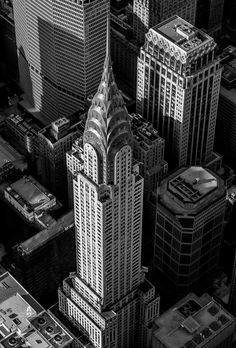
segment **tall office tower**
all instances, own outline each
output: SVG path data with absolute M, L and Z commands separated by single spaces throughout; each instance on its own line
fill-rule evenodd
M 156 269 L 166 277 L 173 289 L 175 295 L 186 295 L 190 290 L 199 291 L 205 290 L 211 283 L 217 269 L 219 256 L 223 234 L 224 220 L 226 205 L 226 195 L 224 181 L 209 170 L 198 167 L 191 167 L 187 168 L 181 168 L 162 181 L 158 194 L 157 201 L 157 211 L 155 236 L 154 265 Z
M 212 156 L 220 85 L 221 71 L 219 59 L 215 57 L 215 41 L 202 31 L 177 16 L 175 16 L 149 30 L 138 61 L 137 94 L 137 112 L 153 124 L 160 134 L 166 140 L 167 160 L 171 168 L 183 165 L 198 165 L 210 161 Z
M 144 202 L 147 203 L 151 192 L 157 190 L 157 185 L 165 175 L 168 169 L 168 165 L 164 158 L 164 148 L 165 142 L 158 134 L 158 132 L 154 129 L 152 125 L 139 115 L 133 114 L 130 115 L 131 124 L 131 128 L 133 135 L 133 156 L 135 160 L 141 163 L 140 169 L 140 173 L 144 180 Z M 71 197 L 70 202 L 73 198 L 73 179 L 82 168 L 84 163 L 83 149 L 82 136 L 74 142 L 71 150 L 66 153 L 67 168 L 68 188 L 69 192 L 68 196 Z M 144 210 L 148 210 L 148 207 L 144 206 Z
M 76 234 L 77 274 L 71 274 L 69 278 L 64 280 L 62 289 L 59 289 L 59 309 L 73 324 L 83 332 L 95 347 L 109 348 L 118 347 L 147 347 L 150 333 L 150 323 L 158 313 L 159 305 L 159 297 L 155 297 L 155 288 L 145 278 L 141 265 L 141 244 L 143 193 L 143 179 L 138 172 L 138 165 L 132 162 L 132 137 L 129 117 L 122 97 L 115 82 L 111 65 L 109 46 L 109 40 L 107 40 L 107 51 L 102 78 L 89 110 L 83 137 L 84 165 L 74 181 L 74 203 Z
M 229 28 L 234 30 L 236 27 L 235 19 L 236 13 L 236 4 L 234 0 L 225 0 L 225 18 L 230 22 L 226 23 L 229 24 L 228 28 L 229 30 Z M 233 32 L 230 33 L 234 36 Z
M 152 343 L 152 348 L 233 348 L 234 333 L 236 321 L 234 317 L 209 295 L 206 293 L 199 297 L 192 293 L 190 293 L 182 299 L 171 308 L 165 312 L 158 318 L 154 322 L 153 338 Z
M 141 162 L 140 171 L 141 176 L 144 178 L 144 196 L 147 200 L 151 191 L 156 191 L 158 184 L 166 174 L 168 169 L 168 165 L 164 158 L 164 153 L 165 143 L 164 139 L 160 137 L 157 131 L 153 128 L 152 124 L 148 122 L 140 115 L 135 114 L 131 114 L 131 124 L 133 135 L 133 155 L 136 160 Z
M 0 45 L 1 43 L 0 62 L 1 66 L 0 68 L 2 76 L 8 80 L 9 80 L 9 77 L 15 81 L 17 81 L 18 77 L 18 67 L 17 56 L 16 43 L 14 22 L 13 11 L 12 0 L 1 0 L 0 3 Z
M 51 189 L 49 190 L 55 194 L 58 199 L 66 205 L 68 202 L 67 179 L 66 156 L 66 152 L 70 150 L 75 139 L 83 134 L 84 127 L 80 126 L 86 116 L 85 110 L 81 110 L 69 117 L 60 118 L 44 128 L 38 134 L 40 154 L 42 184 Z
M 216 39 L 221 35 L 223 17 L 224 7 L 224 0 L 197 0 L 196 21 L 195 23 L 198 28 L 203 29 L 210 35 Z
M 236 47 L 228 46 L 224 51 L 221 56 L 221 63 L 223 67 L 219 100 L 219 104 L 216 127 L 216 132 L 215 147 L 218 152 L 223 155 L 224 160 L 232 169 L 236 170 Z
M 197 0 L 179 0 L 175 1 L 171 0 L 134 0 L 133 7 L 133 23 L 134 35 L 137 41 L 143 43 L 145 39 L 145 35 L 148 31 L 152 27 L 174 15 L 177 15 L 184 19 L 192 24 L 195 24 L 195 20 Z
M 111 51 L 112 57 L 114 64 L 115 71 L 119 78 L 119 82 L 121 81 L 122 90 L 125 90 L 132 98 L 136 98 L 137 72 L 137 59 L 139 55 L 140 48 L 134 40 L 130 40 L 129 35 L 129 28 L 126 29 L 122 28 L 122 20 L 119 20 L 118 24 L 115 22 L 116 16 L 111 16 L 111 20 L 114 19 L 111 23 L 112 26 L 111 31 Z
M 106 41 L 106 18 L 109 11 L 109 0 L 83 0 L 79 1 L 45 0 L 37 1 L 13 0 L 14 14 L 21 86 L 27 98 L 34 107 L 39 110 L 48 121 L 53 121 L 61 117 L 67 116 L 84 106 L 87 96 L 95 93 L 102 71 Z
M 231 313 L 235 315 L 236 313 L 236 252 L 235 254 L 233 268 L 232 272 L 231 281 L 230 295 L 229 298 L 228 307 Z
M 156 206 L 153 203 L 153 195 L 156 196 L 157 186 L 166 174 L 168 169 L 168 165 L 164 158 L 164 153 L 165 141 L 159 135 L 152 125 L 139 115 L 135 114 L 131 114 L 131 124 L 133 135 L 133 158 L 140 163 L 140 173 L 144 180 L 144 193 L 143 222 L 142 247 L 142 259 L 144 264 L 146 265 L 152 262 L 153 252 L 153 242 L 155 227 Z

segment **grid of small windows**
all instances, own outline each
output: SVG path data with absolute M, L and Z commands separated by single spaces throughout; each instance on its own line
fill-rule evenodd
M 98 159 L 96 151 L 93 147 L 93 146 L 88 143 L 87 142 L 84 146 L 84 164 L 85 164 L 84 168 L 85 174 L 89 177 L 96 183 L 98 183 Z
M 97 192 L 95 186 L 85 181 L 81 173 L 78 176 L 78 184 L 79 190 L 75 192 L 75 218 L 77 241 L 77 269 L 82 279 L 84 279 L 102 298 L 103 294 L 103 249 L 102 226 L 102 210 L 98 203 Z
M 95 325 L 93 321 L 69 299 L 67 299 L 68 310 L 66 314 L 70 319 L 74 317 L 76 325 L 79 325 L 80 329 L 91 341 L 96 347 L 100 347 L 101 346 L 102 334 L 102 330 Z
M 212 206 L 201 212 L 197 217 L 189 216 L 178 217 L 180 225 L 176 225 L 175 219 L 171 219 L 159 205 L 157 212 L 157 216 L 156 223 L 154 256 L 155 267 L 160 270 L 165 272 L 166 276 L 179 286 L 190 286 L 192 282 L 197 282 L 202 275 L 206 274 L 209 270 L 214 268 L 217 264 L 222 236 L 224 209 L 224 200 L 222 199 Z

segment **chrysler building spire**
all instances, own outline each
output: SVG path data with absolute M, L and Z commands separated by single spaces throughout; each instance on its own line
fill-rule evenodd
M 107 19 L 107 29 L 106 46 L 106 54 L 105 58 L 104 65 L 103 77 L 105 78 L 109 76 L 109 72 L 112 72 L 112 65 L 110 53 L 110 18 L 108 14 Z M 114 75 L 113 78 L 114 80 Z
M 108 17 L 107 26 L 107 34 L 106 55 L 102 77 L 97 92 L 93 98 L 91 106 L 89 110 L 83 139 L 86 153 L 86 144 L 90 144 L 94 149 L 94 155 L 98 162 L 98 171 L 95 179 L 94 173 L 89 174 L 89 168 L 85 164 L 85 173 L 90 176 L 98 183 L 114 183 L 114 158 L 116 153 L 125 145 L 132 145 L 132 136 L 130 123 L 128 113 L 122 96 L 115 82 L 110 55 L 110 32 L 109 19 Z

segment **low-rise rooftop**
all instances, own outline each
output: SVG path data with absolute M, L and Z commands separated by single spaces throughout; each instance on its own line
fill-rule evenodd
M 0 138 L 0 168 L 4 166 L 4 165 L 8 163 L 12 163 L 15 167 L 16 168 L 22 171 L 26 169 L 27 167 L 24 156 L 23 156 L 16 151 L 10 144 L 1 137 Z
M 11 303 L 11 297 L 14 301 L 14 299 L 20 303 L 22 303 L 23 300 L 26 301 L 31 308 L 34 313 L 38 314 L 43 311 L 43 307 L 18 283 L 15 278 L 14 278 L 7 272 L 3 273 L 5 274 L 0 275 L 0 309 L 1 309 L 5 308 L 5 305 Z M 13 297 L 16 296 L 17 294 L 17 297 Z
M 84 127 L 87 114 L 85 110 L 83 109 L 82 109 L 77 112 L 67 117 L 60 118 L 48 125 L 39 132 L 40 136 L 47 139 L 51 144 L 55 144 L 56 143 L 61 139 L 69 135 L 69 134 L 77 132 L 78 134 L 82 134 L 84 130 Z
M 23 207 L 25 206 L 32 211 L 38 210 L 45 205 L 51 201 L 55 201 L 55 206 L 56 202 L 55 197 L 49 192 L 31 176 L 24 176 L 24 177 L 15 182 L 6 188 L 7 193 L 9 194 Z
M 47 313 L 45 311 L 34 299 L 9 273 L 5 273 L 0 278 L 0 346 L 5 348 L 14 347 L 16 348 L 21 347 L 25 348 L 30 347 L 34 348 L 39 347 L 39 348 L 66 347 L 72 342 L 72 337 Z
M 38 119 L 34 119 L 33 116 L 28 115 L 25 113 L 21 115 L 17 114 L 12 114 L 7 117 L 6 122 L 7 124 L 11 125 L 11 124 L 15 126 L 20 127 L 22 131 L 26 133 L 29 132 L 34 133 L 32 134 L 37 134 L 44 126 Z
M 165 348 L 196 348 L 205 347 L 209 341 L 220 343 L 225 338 L 233 334 L 235 327 L 235 318 L 218 303 L 207 294 L 198 297 L 194 294 L 190 293 L 173 307 L 164 313 L 154 321 L 153 341 L 153 348 L 160 346 L 159 341 Z M 225 331 L 225 336 L 220 335 Z
M 25 255 L 27 255 L 31 253 L 35 250 L 49 241 L 59 234 L 68 229 L 74 226 L 74 214 L 73 210 L 64 215 L 47 228 L 39 232 L 30 238 L 23 242 L 18 245 L 17 246 L 17 250 L 20 254 Z

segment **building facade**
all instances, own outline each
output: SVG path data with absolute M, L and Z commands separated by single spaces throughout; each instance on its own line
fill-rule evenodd
M 169 0 L 134 0 L 133 7 L 133 20 L 134 36 L 138 42 L 144 43 L 145 39 L 145 35 L 149 29 L 172 16 L 177 15 L 194 25 L 195 21 L 196 10 L 197 0 L 179 0 L 175 1 Z
M 140 168 L 140 173 L 144 180 L 144 201 L 148 202 L 150 192 L 158 190 L 157 187 L 160 182 L 167 173 L 168 169 L 168 164 L 164 159 L 164 155 L 165 143 L 164 139 L 159 136 L 158 132 L 154 128 L 151 123 L 147 122 L 141 115 L 131 114 L 131 124 L 133 136 L 133 155 L 135 160 L 141 163 Z
M 114 64 L 115 71 L 126 91 L 134 98 L 136 97 L 137 73 L 137 60 L 140 52 L 140 48 L 134 40 L 130 40 L 128 36 L 118 27 L 111 27 L 111 53 Z
M 13 81 L 18 81 L 18 63 L 16 46 L 16 42 L 14 22 L 13 9 L 12 0 L 0 0 L 0 35 L 1 51 L 0 55 L 1 67 L 1 74 L 6 80 L 10 77 Z
M 86 115 L 84 110 L 74 114 L 67 118 L 60 118 L 44 128 L 38 134 L 40 154 L 40 162 L 42 183 L 52 191 L 57 197 L 60 200 L 66 205 L 68 201 L 67 180 L 66 156 L 66 152 L 70 150 L 75 139 L 81 135 L 84 129 L 84 119 Z
M 28 166 L 28 165 L 24 156 L 23 156 L 17 151 L 6 141 L 0 136 L 0 183 L 5 182 L 10 182 L 15 180 L 20 176 L 21 176 L 23 172 L 27 170 Z
M 216 136 L 215 147 L 218 152 L 223 155 L 224 160 L 232 169 L 236 170 L 236 47 L 230 46 L 226 48 L 221 57 L 221 62 L 223 66 L 223 70 L 222 75 L 220 92 L 218 113 L 216 127 Z
M 136 161 L 140 163 L 140 173 L 144 180 L 144 195 L 143 200 L 144 204 L 143 209 L 143 223 L 142 246 L 142 260 L 145 265 L 152 263 L 153 253 L 153 242 L 155 227 L 156 207 L 153 201 L 153 195 L 156 196 L 157 188 L 163 178 L 167 173 L 168 169 L 168 165 L 164 158 L 165 141 L 159 135 L 157 131 L 153 128 L 152 124 L 148 122 L 142 117 L 136 114 L 130 114 L 133 137 L 133 156 Z
M 223 0 L 198 0 L 197 2 L 196 19 L 196 25 L 198 28 L 206 30 L 208 34 L 216 39 L 221 35 L 223 18 L 224 7 L 225 1 Z
M 236 313 L 236 253 L 234 256 L 233 271 L 232 269 L 231 281 L 230 292 L 228 305 L 230 306 L 228 307 L 231 313 L 235 315 Z
M 187 164 L 196 165 L 210 161 L 212 156 L 220 85 L 221 71 L 219 59 L 215 55 L 215 49 L 216 45 L 213 39 L 206 34 L 179 17 L 174 16 L 149 30 L 138 61 L 137 94 L 137 111 L 153 125 L 166 142 L 167 161 L 172 168 Z
M 106 20 L 109 10 L 109 0 L 105 0 L 57 1 L 48 0 L 38 1 L 14 0 L 13 4 L 18 55 L 18 61 L 21 86 L 25 94 L 25 98 L 50 122 L 62 117 L 67 116 L 84 106 L 87 96 L 95 93 L 102 71 L 106 41 Z
M 113 347 L 147 347 L 150 337 L 150 329 L 148 325 L 159 312 L 159 298 L 155 294 L 155 287 L 146 280 L 141 265 L 141 243 L 143 196 L 143 179 L 139 174 L 137 164 L 133 164 L 132 157 L 132 137 L 129 117 L 122 97 L 115 82 L 112 69 L 109 48 L 109 40 L 107 40 L 107 51 L 102 78 L 89 110 L 83 138 L 84 166 L 74 180 L 74 203 L 76 234 L 76 254 L 77 270 L 76 274 L 72 274 L 63 282 L 63 286 L 59 291 L 59 309 L 73 324 L 83 332 L 94 346 L 98 348 Z
M 154 321 L 154 325 L 152 345 L 153 348 L 180 348 L 184 347 L 189 348 L 209 348 L 216 347 L 229 348 L 233 347 L 233 339 L 235 327 L 235 318 L 216 301 L 211 296 L 206 293 L 199 297 L 192 293 L 190 293 L 171 308 L 165 312 L 158 318 Z
M 47 307 L 56 301 L 57 289 L 67 274 L 75 269 L 75 234 L 74 217 L 73 210 L 61 216 L 59 219 L 53 221 L 53 223 L 40 231 L 37 231 L 34 235 L 18 244 L 12 248 L 10 264 L 11 268 L 8 268 L 12 275 L 41 303 Z
M 4 132 L 6 137 L 8 137 L 13 146 L 26 156 L 30 167 L 34 174 L 39 174 L 39 139 L 38 134 L 45 126 L 38 120 L 25 113 L 21 114 L 11 114 L 6 118 Z
M 210 284 L 217 270 L 224 228 L 224 219 L 226 207 L 226 195 L 225 186 L 223 180 L 210 171 L 201 167 L 190 167 L 188 168 L 181 168 L 162 181 L 157 198 L 157 209 L 155 239 L 154 258 L 154 265 L 155 269 L 165 276 L 166 280 L 170 283 L 175 294 L 184 296 L 190 291 L 205 291 Z
M 75 141 L 72 146 L 72 149 L 66 153 L 67 178 L 68 198 L 68 204 L 70 208 L 73 208 L 74 204 L 73 189 L 73 180 L 76 176 L 80 170 L 82 170 L 84 162 L 83 151 L 83 136 L 82 136 L 75 140 Z

